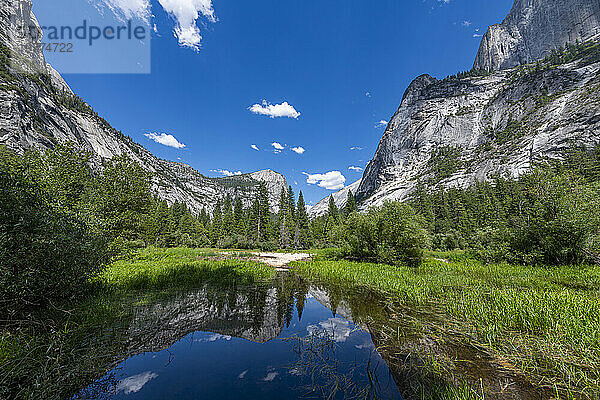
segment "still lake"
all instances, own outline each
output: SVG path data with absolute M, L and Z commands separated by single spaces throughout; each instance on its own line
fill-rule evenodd
M 340 293 L 308 284 L 290 273 L 282 273 L 272 283 L 243 286 L 206 285 L 201 290 L 172 294 L 160 300 L 137 305 L 134 317 L 125 331 L 127 356 L 102 377 L 76 395 L 75 399 L 283 399 L 316 398 L 344 399 L 349 398 L 402 399 L 386 363 L 377 351 L 366 327 L 355 321 L 352 310 L 342 299 Z

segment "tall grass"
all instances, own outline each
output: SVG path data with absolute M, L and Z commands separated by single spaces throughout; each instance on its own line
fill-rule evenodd
M 295 270 L 302 275 L 311 279 L 327 279 L 367 287 L 384 293 L 398 304 L 428 311 L 436 316 L 435 321 L 441 328 L 460 332 L 500 357 L 509 360 L 514 366 L 532 376 L 544 386 L 575 390 L 583 396 L 597 399 L 600 392 L 600 266 L 577 266 L 537 268 L 504 264 L 487 265 L 463 255 L 430 254 L 430 258 L 420 267 L 415 268 L 337 261 L 298 262 L 294 264 Z
M 166 249 L 149 248 L 140 251 L 134 256 L 129 259 L 119 260 L 110 265 L 97 278 L 100 282 L 110 287 L 138 290 L 146 289 L 188 288 L 207 283 L 232 285 L 247 284 L 261 280 L 272 278 L 275 273 L 274 269 L 260 263 L 249 261 L 242 261 L 228 258 L 232 256 L 240 256 L 240 254 L 232 253 L 225 254 L 208 250 L 186 249 L 181 248 L 173 249 Z M 215 261 L 214 257 L 221 257 Z

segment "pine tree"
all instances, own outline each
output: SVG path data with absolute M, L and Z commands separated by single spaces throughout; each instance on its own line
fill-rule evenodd
M 357 204 L 354 196 L 351 190 L 349 190 L 348 193 L 347 201 L 344 209 L 345 215 L 348 215 L 352 213 L 357 211 Z
M 235 202 L 233 214 L 234 232 L 237 235 L 245 235 L 244 217 L 244 213 L 243 206 L 241 199 L 238 197 Z
M 224 203 L 223 210 L 223 236 L 227 237 L 232 235 L 234 230 L 234 223 L 233 210 L 232 201 L 230 195 L 227 195 Z
M 308 248 L 312 245 L 310 226 L 310 221 L 306 209 L 305 202 L 303 197 L 303 193 L 300 191 L 297 205 L 297 209 L 296 213 L 297 221 L 298 238 L 299 246 L 303 248 Z
M 279 206 L 279 210 L 277 223 L 279 239 L 279 245 L 283 248 L 287 248 L 289 244 L 290 237 L 290 233 L 288 229 L 288 225 L 287 221 L 289 216 L 289 199 L 288 195 L 285 190 L 285 187 L 282 187 L 280 197 Z
M 208 228 L 210 224 L 210 218 L 206 211 L 204 207 L 203 207 L 199 215 L 199 222 L 205 227 L 203 228 Z
M 288 189 L 288 209 L 293 219 L 295 220 L 295 214 L 296 208 L 295 195 L 292 186 L 290 185 Z
M 222 227 L 223 221 L 222 217 L 221 200 L 219 199 L 217 203 L 213 212 L 212 223 L 211 239 L 213 244 L 218 246 L 219 241 L 222 239 Z
M 258 189 L 256 203 L 257 206 L 255 210 L 256 224 L 256 237 L 259 242 L 263 241 L 267 241 L 269 239 L 270 221 L 270 209 L 268 197 L 268 193 L 265 182 L 261 182 Z
M 328 216 L 332 218 L 334 222 L 338 223 L 339 219 L 339 211 L 334 199 L 333 195 L 331 195 L 329 199 L 329 201 Z

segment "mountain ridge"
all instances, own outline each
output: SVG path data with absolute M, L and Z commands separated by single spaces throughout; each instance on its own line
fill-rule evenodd
M 596 0 L 568 0 L 564 1 L 534 0 L 516 0 L 508 15 L 502 23 L 490 26 L 482 39 L 479 50 L 474 63 L 474 69 L 489 71 L 495 71 L 503 69 L 510 69 L 522 64 L 530 63 L 550 55 L 551 51 L 565 46 L 570 43 L 584 42 L 596 39 L 600 36 L 600 3 Z
M 277 211 L 277 206 L 282 187 L 288 187 L 284 175 L 267 170 L 242 175 L 235 178 L 208 178 L 188 165 L 160 159 L 129 137 L 113 128 L 108 122 L 96 114 L 92 108 L 74 94 L 58 72 L 46 63 L 39 42 L 41 34 L 37 41 L 25 38 L 19 34 L 26 27 L 40 27 L 33 13 L 31 0 L 0 0 L 0 15 L 5 23 L 0 24 L 0 42 L 2 46 L 2 73 L 0 77 L 0 143 L 21 154 L 29 148 L 46 149 L 59 143 L 72 142 L 77 148 L 92 153 L 92 165 L 96 170 L 102 167 L 102 161 L 124 153 L 153 174 L 152 182 L 153 190 L 159 197 L 171 203 L 177 201 L 185 203 L 196 214 L 205 208 L 209 213 L 213 210 L 218 200 L 223 200 L 228 196 L 241 199 L 244 206 L 250 206 L 259 183 L 266 182 L 272 211 Z
M 548 159 L 558 159 L 573 145 L 592 147 L 600 143 L 600 70 L 600 45 L 595 41 L 600 31 L 600 2 L 589 0 L 568 0 L 557 3 L 550 0 L 516 0 L 510 13 L 502 24 L 492 26 L 483 39 L 472 71 L 440 80 L 424 74 L 416 78 L 405 91 L 400 105 L 387 127 L 373 158 L 366 167 L 359 186 L 354 193 L 361 210 L 381 205 L 388 200 L 407 200 L 420 184 L 430 190 L 454 187 L 463 188 L 499 175 L 515 178 L 531 170 L 538 163 Z M 578 28 L 569 21 L 585 21 L 585 29 L 572 33 Z M 319 206 L 311 215 L 323 215 L 328 209 Z M 343 206 L 342 196 L 333 194 L 338 206 Z M 563 54 L 556 50 L 566 44 L 571 46 Z M 495 35 L 494 32 L 511 32 L 512 36 Z M 590 41 L 573 45 L 583 38 Z M 504 46 L 499 57 L 495 50 Z M 548 16 L 555 16 L 554 20 L 547 20 Z

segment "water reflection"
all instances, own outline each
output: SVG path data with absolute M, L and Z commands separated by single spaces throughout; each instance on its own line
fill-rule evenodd
M 282 273 L 270 284 L 246 286 L 230 286 L 208 285 L 196 291 L 175 294 L 137 306 L 132 319 L 124 331 L 125 351 L 116 367 L 78 394 L 76 398 L 143 399 L 222 399 L 371 398 L 394 399 L 401 397 L 386 364 L 376 350 L 366 326 L 354 322 L 353 311 L 337 289 L 311 288 L 305 281 L 290 273 Z

